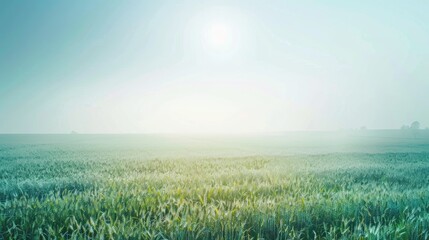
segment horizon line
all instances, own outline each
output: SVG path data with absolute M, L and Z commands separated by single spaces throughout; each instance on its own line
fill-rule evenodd
M 75 131 L 67 132 L 9 132 L 0 132 L 0 135 L 256 135 L 273 134 L 292 133 L 325 132 L 325 133 L 332 132 L 354 132 L 377 131 L 398 131 L 417 130 L 424 131 L 429 130 L 429 128 L 411 129 L 400 129 L 388 128 L 366 129 L 358 129 L 347 129 L 325 130 L 285 130 L 281 131 L 253 132 L 190 132 L 79 132 Z

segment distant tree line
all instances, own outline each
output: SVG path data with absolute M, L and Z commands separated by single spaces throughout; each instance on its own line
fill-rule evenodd
M 412 125 L 402 125 L 401 129 L 404 130 L 419 130 L 420 128 L 420 123 L 417 121 L 415 121 L 410 124 Z
M 411 132 L 412 134 L 416 138 L 420 131 L 421 127 L 420 122 L 418 121 L 414 121 L 409 125 L 403 125 L 401 128 L 401 130 L 406 130 L 407 132 Z M 426 128 L 426 130 L 429 130 L 429 128 Z

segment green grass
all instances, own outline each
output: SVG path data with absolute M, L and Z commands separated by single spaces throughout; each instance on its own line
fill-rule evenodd
M 1 144 L 0 149 L 0 239 L 85 239 L 90 238 L 103 239 L 429 239 L 429 153 L 420 152 L 396 153 L 338 153 L 316 154 L 228 156 L 198 155 L 155 157 L 144 148 L 124 148 L 96 147 L 68 144 Z

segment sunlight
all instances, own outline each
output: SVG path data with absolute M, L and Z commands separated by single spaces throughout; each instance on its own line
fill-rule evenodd
M 206 29 L 206 34 L 205 39 L 212 47 L 217 48 L 227 47 L 231 40 L 231 36 L 232 38 L 230 29 L 227 25 L 220 23 L 215 23 L 211 25 Z

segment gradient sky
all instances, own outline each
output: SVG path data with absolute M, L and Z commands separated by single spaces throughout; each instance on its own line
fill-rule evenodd
M 266 132 L 292 130 L 331 130 L 360 128 L 397 128 L 418 119 L 424 127 L 429 126 L 429 13 L 429 1 L 103 1 L 99 0 L 49 1 L 0 1 L 0 133 L 67 133 L 74 130 L 83 133 L 196 133 Z

